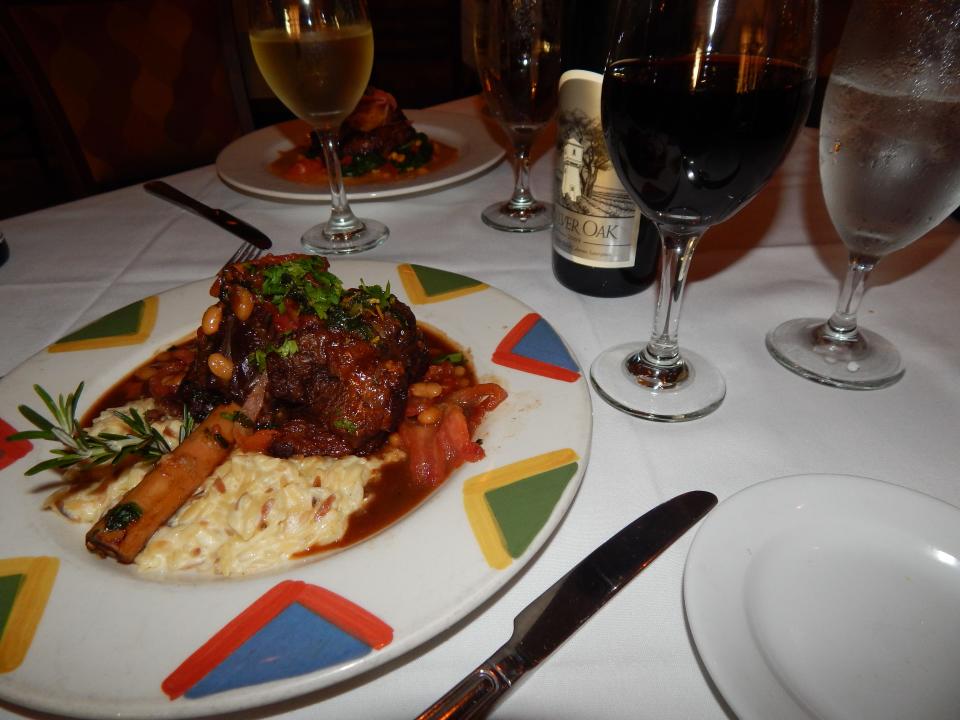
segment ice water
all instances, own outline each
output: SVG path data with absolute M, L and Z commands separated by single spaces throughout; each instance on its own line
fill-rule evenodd
M 835 75 L 830 80 L 821 121 L 820 150 L 820 171 L 826 205 L 835 226 L 849 250 L 879 258 L 912 242 L 937 225 L 960 206 L 960 98 L 938 97 L 934 93 L 918 92 L 918 85 L 898 87 Z

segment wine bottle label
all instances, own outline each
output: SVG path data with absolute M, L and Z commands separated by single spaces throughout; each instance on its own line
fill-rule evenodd
M 553 247 L 558 254 L 574 262 L 595 267 L 612 268 L 633 266 L 635 260 L 637 239 L 641 218 L 640 212 L 621 184 L 611 163 L 603 136 L 600 114 L 602 74 L 581 70 L 569 70 L 562 74 L 559 83 L 558 118 L 558 145 L 560 153 L 554 191 Z

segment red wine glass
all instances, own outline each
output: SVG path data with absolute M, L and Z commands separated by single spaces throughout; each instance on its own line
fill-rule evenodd
M 648 342 L 631 342 L 606 350 L 591 365 L 591 380 L 599 395 L 618 409 L 650 420 L 681 421 L 701 417 L 717 409 L 725 396 L 725 382 L 719 371 L 703 357 L 678 345 L 678 325 L 688 271 L 695 248 L 706 229 L 731 217 L 754 197 L 782 162 L 809 110 L 816 74 L 816 0 L 689 0 L 685 2 L 637 2 L 621 0 L 603 85 L 601 107 L 605 137 L 614 167 L 634 201 L 659 230 L 662 248 L 657 283 L 657 301 L 652 336 Z

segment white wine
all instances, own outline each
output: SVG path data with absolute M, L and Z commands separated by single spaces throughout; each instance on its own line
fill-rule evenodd
M 373 35 L 369 22 L 291 35 L 277 29 L 253 31 L 250 36 L 254 57 L 263 76 L 278 98 L 296 115 L 320 130 L 335 130 L 354 109 L 367 85 L 373 66 Z
M 835 75 L 828 86 L 821 129 L 820 170 L 825 199 L 832 221 L 849 249 L 869 256 L 880 257 L 908 245 L 945 219 L 960 203 L 960 98 L 929 95 L 917 97 L 910 87 L 881 87 L 877 78 L 875 88 L 860 78 L 853 82 L 847 76 Z M 869 74 L 873 69 L 865 67 L 860 74 Z

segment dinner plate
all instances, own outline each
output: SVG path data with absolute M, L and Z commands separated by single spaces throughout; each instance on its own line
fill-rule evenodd
M 380 199 L 436 190 L 472 178 L 497 164 L 505 154 L 503 147 L 496 143 L 480 119 L 466 115 L 432 110 L 404 110 L 417 131 L 457 149 L 457 158 L 449 164 L 422 175 L 416 174 L 390 181 L 346 184 L 349 200 Z M 257 130 L 238 139 L 221 151 L 216 162 L 217 171 L 222 180 L 239 190 L 265 197 L 289 200 L 329 201 L 329 186 L 293 182 L 271 173 L 268 167 L 282 152 L 296 146 L 291 139 L 294 128 L 306 131 L 306 126 L 302 121 L 295 120 Z
M 960 717 L 960 621 L 960 510 L 937 499 L 890 483 L 844 475 L 802 475 L 766 481 L 735 494 L 708 515 L 695 537 L 685 566 L 683 594 L 690 631 L 707 672 L 740 720 L 829 720 L 870 719 L 951 720 Z
M 39 507 L 58 476 L 50 472 L 26 478 L 23 471 L 47 455 L 50 443 L 4 440 L 14 430 L 28 429 L 17 406 L 40 407 L 33 384 L 64 395 L 86 380 L 80 413 L 131 369 L 194 331 L 211 299 L 207 280 L 139 301 L 58 342 L 0 380 L 0 638 L 0 699 L 42 710 L 82 717 L 169 717 L 201 715 L 267 704 L 346 680 L 407 652 L 463 619 L 509 581 L 548 540 L 575 497 L 588 457 L 592 421 L 590 396 L 580 368 L 571 351 L 543 317 L 509 295 L 469 277 L 424 266 L 337 260 L 331 268 L 347 285 L 386 284 L 424 321 L 467 348 L 480 379 L 500 382 L 510 396 L 482 422 L 479 432 L 486 457 L 461 467 L 417 508 L 372 538 L 337 552 L 277 571 L 235 579 L 182 577 L 161 581 L 85 551 L 83 528 Z

